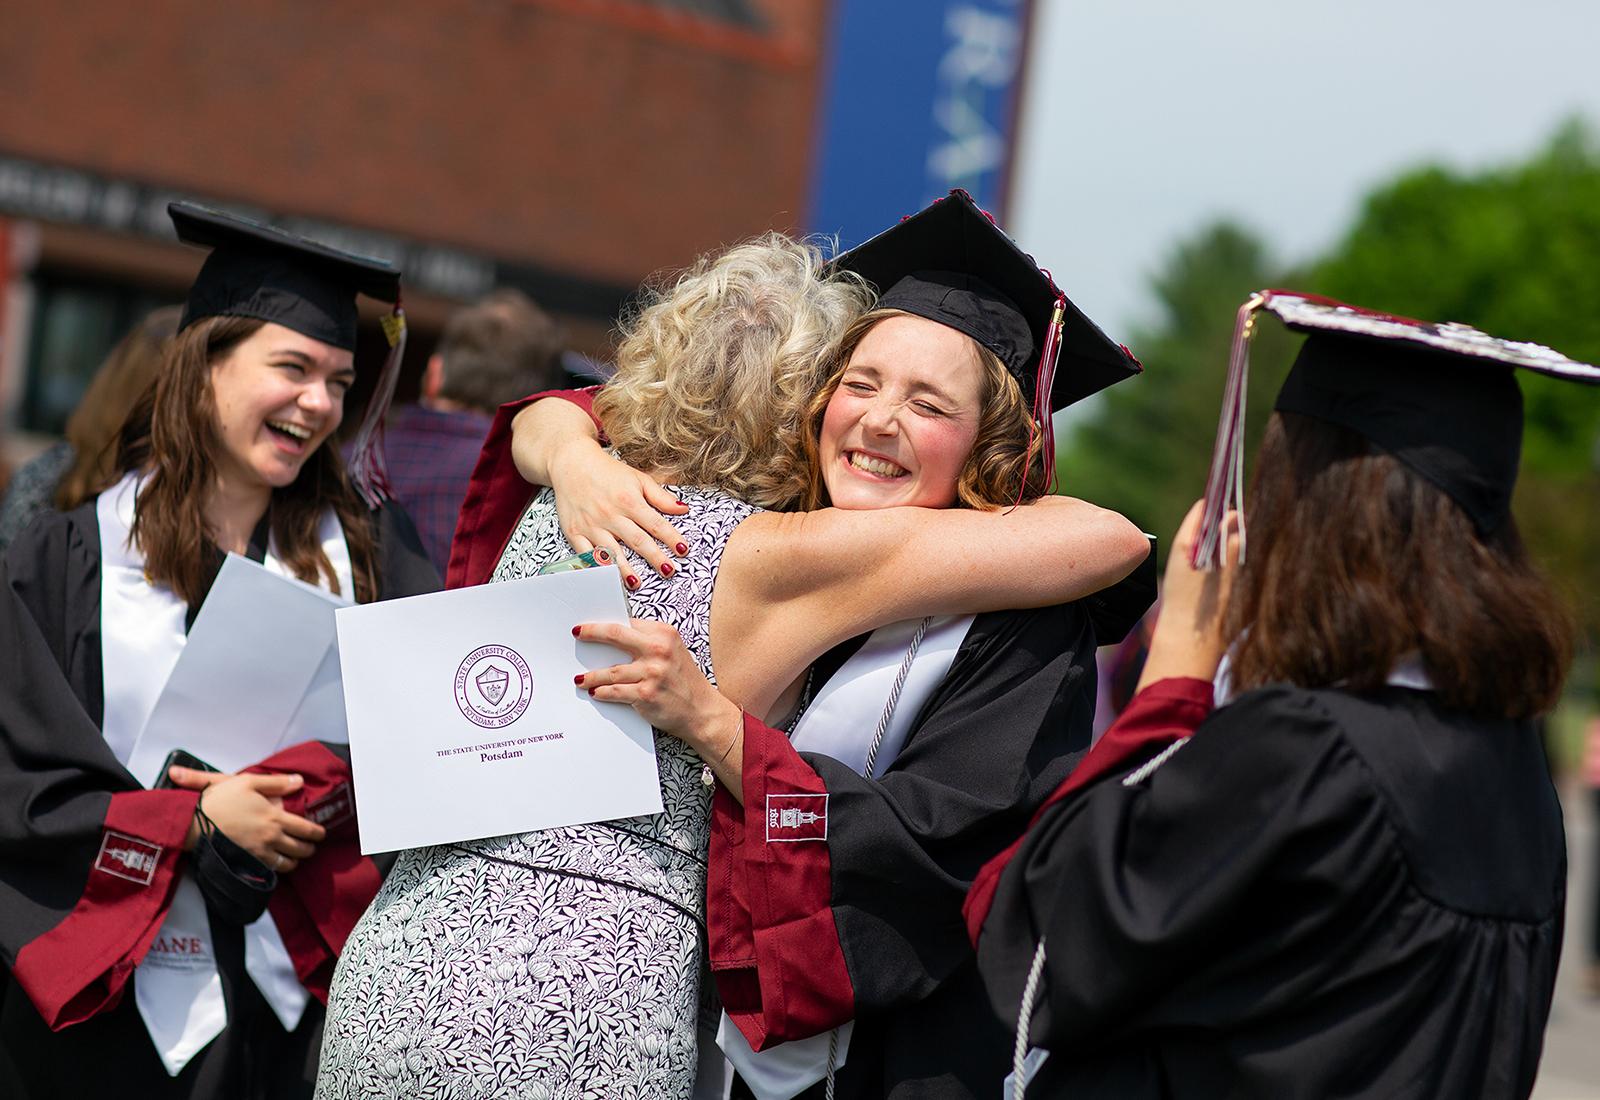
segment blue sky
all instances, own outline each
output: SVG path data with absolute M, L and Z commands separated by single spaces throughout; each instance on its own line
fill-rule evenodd
M 1036 11 L 1008 226 L 1086 312 L 1123 340 L 1136 320 L 1150 316 L 1148 279 L 1175 243 L 1218 215 L 1233 217 L 1254 230 L 1283 258 L 1308 258 L 1337 239 L 1353 218 L 1364 191 L 1404 168 L 1433 160 L 1468 169 L 1522 157 L 1543 143 L 1562 119 L 1576 111 L 1600 127 L 1600 4 L 1592 0 L 1346 0 L 1330 3 L 1245 4 L 1232 0 L 1034 0 Z

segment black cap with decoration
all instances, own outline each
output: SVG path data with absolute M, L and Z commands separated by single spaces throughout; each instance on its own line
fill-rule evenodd
M 1196 568 L 1214 568 L 1219 562 L 1223 519 L 1229 509 L 1240 514 L 1240 556 L 1244 554 L 1243 493 L 1243 444 L 1248 351 L 1258 312 L 1274 313 L 1289 329 L 1309 334 L 1276 400 L 1275 409 L 1312 417 L 1349 429 L 1393 456 L 1452 498 L 1468 515 L 1481 535 L 1492 533 L 1507 519 L 1518 470 L 1523 424 L 1521 392 L 1515 377 L 1515 368 L 1600 386 L 1600 368 L 1577 362 L 1542 345 L 1498 339 L 1463 324 L 1426 322 L 1353 306 L 1329 298 L 1283 290 L 1263 290 L 1252 296 L 1239 310 L 1222 411 L 1193 558 Z

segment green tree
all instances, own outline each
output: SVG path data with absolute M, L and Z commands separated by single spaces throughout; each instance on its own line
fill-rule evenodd
M 1235 311 L 1251 291 L 1268 286 L 1290 286 L 1405 315 L 1469 323 L 1495 335 L 1544 343 L 1582 361 L 1600 364 L 1600 142 L 1581 120 L 1565 123 L 1545 146 L 1525 162 L 1471 173 L 1429 166 L 1408 172 L 1371 193 L 1349 232 L 1327 255 L 1298 273 L 1275 263 L 1260 240 L 1235 224 L 1212 224 L 1178 246 L 1152 284 L 1159 317 L 1131 343 L 1148 372 L 1096 398 L 1060 448 L 1058 470 L 1062 491 L 1079 493 L 1120 510 L 1158 535 L 1169 538 L 1186 508 L 1202 492 L 1215 434 Z M 1526 436 L 1515 513 L 1534 555 L 1569 595 L 1590 644 L 1600 638 L 1600 390 L 1520 373 L 1526 404 Z M 1252 454 L 1297 341 L 1271 320 L 1261 322 L 1252 354 L 1247 445 Z
M 1070 430 L 1059 451 L 1058 481 L 1063 491 L 1082 495 L 1118 510 L 1161 537 L 1163 551 L 1189 505 L 1202 494 L 1216 431 L 1236 309 L 1252 291 L 1276 284 L 1283 277 L 1260 241 L 1246 229 L 1227 222 L 1213 224 L 1177 246 L 1152 286 L 1161 312 L 1152 327 L 1135 333 L 1130 345 L 1146 367 L 1146 375 L 1124 382 L 1096 398 L 1083 419 Z M 1273 394 L 1282 377 L 1282 357 L 1288 341 L 1265 325 L 1259 326 L 1248 401 L 1258 414 L 1249 418 L 1249 446 L 1253 450 Z

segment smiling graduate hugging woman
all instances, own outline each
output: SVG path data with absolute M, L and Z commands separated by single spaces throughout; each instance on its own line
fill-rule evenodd
M 957 662 L 958 691 L 1005 664 L 1011 639 L 1037 628 L 1033 657 L 1070 682 L 1019 702 L 1011 717 L 1019 730 L 1044 711 L 1085 707 L 1074 667 L 1090 630 L 1077 613 L 1053 608 L 1116 583 L 1147 557 L 1147 543 L 1127 520 L 1082 501 L 1048 497 L 1014 509 L 899 507 L 793 513 L 811 479 L 803 445 L 807 410 L 835 364 L 839 341 L 871 300 L 860 278 L 829 270 L 817 249 L 772 234 L 704 258 L 650 294 L 619 342 L 617 374 L 595 407 L 619 454 L 639 470 L 603 459 L 626 478 L 648 477 L 686 509 L 668 546 L 684 555 L 633 577 L 628 599 L 632 619 L 678 637 L 685 682 L 716 683 L 756 713 L 778 720 L 798 709 L 811 663 L 837 645 L 885 624 L 946 615 L 965 625 L 927 648 Z M 322 1097 L 477 1095 L 655 1100 L 724 1093 L 714 1031 L 721 1017 L 702 999 L 708 881 L 714 787 L 739 782 L 738 707 L 696 745 L 658 729 L 655 742 L 664 809 L 657 814 L 405 851 L 350 941 L 335 976 L 318 1093 Z M 515 483 L 492 501 L 477 478 L 457 533 L 456 556 L 482 567 L 475 580 L 514 580 L 584 548 L 569 540 L 564 509 L 584 501 L 582 489 L 535 489 L 516 474 L 506 413 L 490 436 L 478 471 L 503 470 Z M 949 371 L 963 458 L 979 434 L 981 386 L 975 350 Z M 959 925 L 960 886 L 946 889 L 946 932 L 962 959 L 970 955 Z M 1010 616 L 967 631 L 987 608 L 1046 607 L 1034 626 Z M 1018 544 L 1030 546 L 1037 571 L 990 568 Z M 1010 454 L 1019 474 L 1030 464 L 1025 432 Z M 818 954 L 837 975 L 838 945 L 817 939 Z M 589 425 L 588 416 L 565 401 L 539 402 Z
M 765 677 L 789 676 L 787 695 L 769 709 L 730 658 L 718 657 L 716 691 L 669 625 L 584 626 L 584 636 L 620 645 L 636 659 L 583 677 L 597 699 L 631 703 L 659 729 L 699 754 L 716 785 L 706 881 L 709 961 L 723 1004 L 715 1041 L 736 1070 L 732 1096 L 967 1100 L 996 1094 L 1009 1063 L 1009 1035 L 985 1007 L 959 907 L 976 869 L 1013 837 L 1090 743 L 1096 641 L 1116 640 L 1148 605 L 1154 563 L 1108 593 L 1089 587 L 1022 605 L 1001 598 L 976 614 L 916 616 L 846 640 L 813 663 L 804 658 L 800 624 L 781 596 L 751 599 L 742 613 L 773 628 L 756 656 Z M 799 507 L 818 510 L 786 518 L 794 540 L 824 517 L 849 517 L 863 532 L 912 512 L 927 522 L 1016 519 L 1046 492 L 1049 412 L 1138 373 L 1138 369 L 964 193 L 957 191 L 832 261 L 834 278 L 864 280 L 876 289 L 871 308 L 851 320 L 802 405 L 793 434 L 804 465 Z M 629 547 L 654 565 L 653 586 L 683 569 L 661 554 L 696 542 L 651 507 L 683 511 L 652 479 L 601 451 L 590 419 L 566 401 L 539 401 L 516 415 L 513 449 L 525 477 L 554 482 L 555 503 L 575 546 Z M 1006 575 L 1022 589 L 1054 581 L 1017 542 L 995 546 L 972 567 L 969 546 L 939 545 L 928 589 L 971 575 Z M 622 457 L 632 457 L 634 434 L 607 412 L 633 399 L 626 376 L 603 389 L 594 406 Z M 487 496 L 464 514 L 457 559 L 471 580 L 475 546 L 499 547 L 505 536 L 472 524 L 489 513 Z M 1142 561 L 1145 542 L 1129 524 L 1115 534 L 1071 523 L 1087 553 L 1114 546 Z
M 309 1093 L 328 980 L 345 935 L 380 883 L 379 870 L 357 852 L 345 746 L 312 741 L 291 746 L 236 775 L 134 763 L 185 748 L 182 729 L 145 727 L 227 552 L 358 603 L 431 590 L 439 584 L 405 515 L 382 499 L 382 473 L 371 442 L 389 389 L 381 382 L 357 451 L 363 480 L 352 482 L 334 445 L 354 371 L 358 292 L 398 303 L 399 275 L 393 268 L 202 208 L 174 203 L 171 212 L 181 240 L 210 248 L 155 386 L 132 411 L 120 434 L 116 480 L 76 510 L 42 516 L 8 548 L 0 592 L 0 648 L 10 659 L 0 692 L 0 948 L 10 975 L 0 1006 L 0 1094 L 7 1096 L 290 1097 Z

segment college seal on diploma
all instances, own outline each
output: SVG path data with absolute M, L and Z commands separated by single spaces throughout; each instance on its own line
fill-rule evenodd
M 496 729 L 510 725 L 526 712 L 533 693 L 532 679 L 528 665 L 514 649 L 500 645 L 485 645 L 471 651 L 459 665 L 454 676 L 454 694 L 458 708 L 467 719 L 480 727 Z
M 619 650 L 573 637 L 575 623 L 627 622 L 628 612 L 616 565 L 582 569 L 343 608 L 334 614 L 353 775 L 348 800 L 316 808 L 332 817 L 356 808 L 362 851 L 368 854 L 659 813 L 663 806 L 653 733 L 648 723 L 626 704 L 599 702 L 562 679 L 617 662 Z M 542 682 L 535 692 L 533 668 Z

